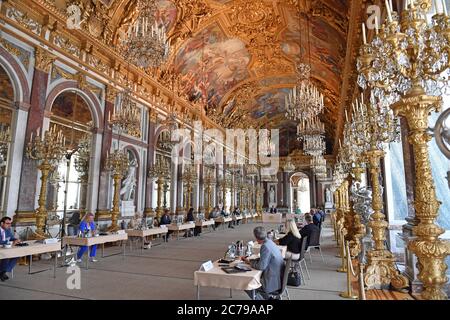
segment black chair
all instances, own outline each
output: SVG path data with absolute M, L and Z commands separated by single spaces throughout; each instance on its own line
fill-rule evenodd
M 311 248 L 313 248 L 318 249 L 323 261 L 324 264 L 325 262 L 323 255 L 321 251 L 320 243 L 321 229 L 318 229 L 320 230 L 311 233 L 310 236 L 309 243 L 308 247 L 306 251 L 309 255 L 311 264 L 312 264 Z
M 272 293 L 269 295 L 270 299 L 282 300 L 283 295 L 285 294 L 288 300 L 290 300 L 290 298 L 287 285 L 289 272 L 291 268 L 292 262 L 293 261 L 289 258 L 285 260 L 285 264 L 282 273 L 282 285 L 281 289 L 277 291 Z
M 302 237 L 300 240 L 300 251 L 299 258 L 296 260 L 292 260 L 294 271 L 297 266 L 298 266 L 303 283 L 307 284 L 306 283 L 306 281 L 303 270 L 302 263 L 303 262 L 306 272 L 309 281 L 310 279 L 310 274 L 306 263 L 305 256 L 307 240 L 307 235 L 306 237 Z

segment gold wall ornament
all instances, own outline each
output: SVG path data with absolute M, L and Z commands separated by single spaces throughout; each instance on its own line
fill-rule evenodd
M 183 173 L 182 177 L 182 181 L 184 184 L 184 209 L 188 212 L 191 206 L 191 198 L 192 194 L 193 186 L 197 181 L 198 180 L 197 175 L 197 169 L 196 165 L 187 165 Z
M 108 153 L 105 165 L 105 168 L 112 173 L 114 183 L 113 204 L 111 211 L 111 225 L 108 229 L 108 231 L 113 232 L 117 231 L 119 228 L 117 222 L 120 215 L 120 195 L 121 181 L 123 177 L 126 173 L 129 167 L 129 161 L 127 152 L 124 150 L 116 150 L 112 153 Z
M 35 51 L 35 68 L 42 71 L 46 73 L 49 73 L 52 66 L 56 58 L 56 56 L 55 56 L 44 49 L 37 47 Z
M 58 163 L 62 158 L 65 153 L 65 139 L 63 136 L 61 131 L 56 132 L 56 128 L 55 126 L 44 133 L 43 137 L 40 136 L 40 129 L 38 129 L 35 139 L 33 139 L 33 132 L 26 148 L 26 153 L 28 158 L 38 161 L 38 168 L 41 172 L 41 187 L 38 201 L 39 207 L 35 210 L 36 230 L 31 239 L 42 239 L 47 237 L 45 230 L 45 223 L 48 214 L 46 206 L 47 202 L 47 192 L 48 180 L 50 172 L 54 170 Z

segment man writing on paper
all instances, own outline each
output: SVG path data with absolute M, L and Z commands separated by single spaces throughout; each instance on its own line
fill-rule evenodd
M 262 227 L 256 227 L 253 232 L 257 242 L 261 245 L 260 254 L 260 258 L 251 261 L 246 258 L 242 259 L 256 269 L 263 271 L 261 279 L 262 287 L 258 288 L 255 293 L 255 300 L 269 300 L 271 295 L 277 295 L 282 286 L 282 271 L 284 267 L 284 261 L 280 250 L 272 240 L 268 239 L 266 230 Z M 252 297 L 252 291 L 246 291 L 249 296 Z
M 13 232 L 11 230 L 12 218 L 5 216 L 0 221 L 0 245 L 14 245 L 21 242 L 19 239 L 14 238 Z M 11 272 L 16 264 L 18 258 L 12 258 L 10 259 L 4 259 L 0 260 L 0 280 L 5 281 L 9 279 L 5 272 Z

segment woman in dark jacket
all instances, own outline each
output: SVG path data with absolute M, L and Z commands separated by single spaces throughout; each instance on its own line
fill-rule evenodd
M 283 245 L 287 246 L 287 249 L 286 258 L 290 257 L 294 260 L 298 260 L 300 256 L 301 244 L 301 236 L 294 220 L 290 220 L 288 223 L 287 228 L 287 232 L 286 236 L 285 236 L 279 240 L 279 245 Z
M 187 222 L 194 221 L 195 223 L 195 219 L 193 213 L 194 208 L 190 208 L 187 214 L 186 221 Z M 194 229 L 194 236 L 197 236 L 201 231 L 201 227 L 197 227 L 197 225 Z M 184 237 L 192 236 L 192 229 L 188 229 L 185 234 Z M 198 231 L 198 228 L 200 228 L 200 231 Z

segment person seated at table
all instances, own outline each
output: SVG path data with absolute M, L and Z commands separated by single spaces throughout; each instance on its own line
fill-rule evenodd
M 322 216 L 319 210 L 320 209 L 315 209 L 314 213 L 312 217 L 313 218 L 313 222 L 316 226 L 320 227 L 322 220 Z
M 216 219 L 216 218 L 220 217 L 221 211 L 220 211 L 218 206 L 216 206 L 216 208 L 215 206 L 211 212 L 210 212 L 209 216 L 210 220 L 212 217 L 212 219 Z M 212 224 L 213 230 L 216 230 L 217 225 L 221 223 L 214 222 L 216 223 L 213 226 Z
M 300 207 L 297 207 L 295 211 L 295 214 L 301 214 L 302 213 Z
M 21 242 L 19 239 L 15 238 L 13 233 L 11 229 L 12 219 L 6 216 L 0 220 L 0 245 L 6 245 L 8 244 L 15 245 Z M 0 260 L 0 280 L 5 281 L 10 278 L 6 275 L 7 272 L 11 273 L 17 262 L 17 258 L 11 258 L 9 259 L 4 259 Z
M 298 260 L 300 257 L 301 240 L 301 236 L 296 224 L 294 220 L 289 220 L 286 231 L 288 233 L 284 237 L 278 240 L 279 245 L 287 246 L 287 250 L 285 258 L 289 258 L 290 257 L 294 260 Z
M 240 209 L 237 207 L 236 206 L 233 212 L 233 215 L 236 217 L 240 217 L 241 215 Z M 236 220 L 238 219 L 234 220 L 234 224 L 237 225 L 239 225 L 240 221 L 241 220 Z
M 164 225 L 170 225 L 172 221 L 171 220 L 169 213 L 169 209 L 165 209 L 164 212 L 164 213 L 161 217 L 159 222 L 159 226 Z M 171 230 L 167 230 L 169 231 L 163 236 L 166 242 L 168 242 L 169 238 L 169 236 L 172 232 Z
M 319 209 L 319 212 L 321 216 L 321 222 L 324 222 L 325 220 L 325 212 L 323 207 Z
M 71 236 L 76 236 L 78 233 L 80 222 L 80 213 L 79 211 L 75 211 L 69 220 L 68 229 L 68 235 Z
M 273 214 L 277 213 L 277 210 L 274 205 L 273 205 L 270 210 L 270 213 L 275 213 Z
M 184 235 L 184 237 L 186 237 L 193 236 L 193 235 L 197 236 L 198 229 L 196 228 L 200 228 L 200 233 L 201 231 L 201 227 L 198 227 L 196 226 L 193 231 L 192 229 L 187 229 Z M 190 208 L 187 214 L 186 218 L 186 222 L 190 222 L 191 221 L 195 222 L 194 214 L 193 213 L 194 209 L 192 208 Z
M 95 229 L 96 227 L 94 221 L 94 214 L 92 213 L 86 213 L 80 224 L 79 229 L 80 230 L 82 234 L 89 233 L 91 234 L 91 236 L 95 233 Z M 83 259 L 81 259 L 84 254 L 88 249 L 88 247 L 86 246 L 81 246 L 78 251 L 77 256 L 77 262 L 81 263 Z M 92 247 L 91 245 L 90 251 L 89 258 L 91 262 L 98 262 L 95 258 L 96 254 L 97 245 L 93 245 Z
M 221 216 L 225 218 L 229 217 L 230 215 L 230 214 L 226 212 L 225 208 L 221 208 L 223 209 L 220 212 Z M 229 228 L 234 228 L 233 225 L 234 222 L 236 222 L 232 220 L 232 221 L 229 222 L 228 227 Z
M 263 227 L 261 226 L 254 228 L 253 233 L 256 239 L 257 243 L 261 245 L 260 252 L 260 259 L 249 260 L 243 256 L 242 260 L 251 265 L 253 269 L 262 270 L 261 282 L 262 286 L 255 291 L 255 300 L 269 300 L 273 294 L 281 289 L 282 283 L 282 273 L 284 266 L 284 261 L 280 250 L 272 240 L 268 239 L 266 231 Z M 252 299 L 252 291 L 246 291 L 246 292 Z
M 307 238 L 306 249 L 307 249 L 309 245 L 309 240 L 311 239 L 311 235 L 316 232 L 319 233 L 320 233 L 320 231 L 319 227 L 314 224 L 312 216 L 310 214 L 306 214 L 305 216 L 305 220 L 306 224 L 300 231 L 300 235 L 303 237 L 309 237 Z

